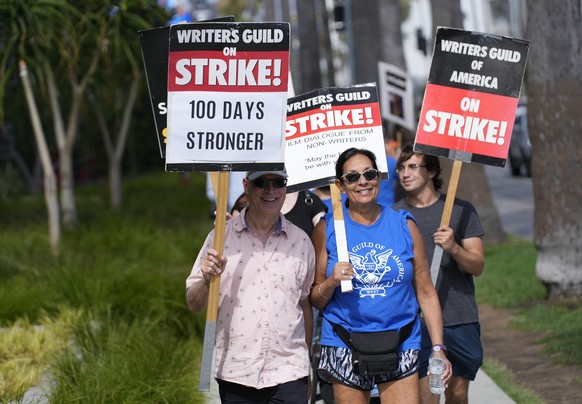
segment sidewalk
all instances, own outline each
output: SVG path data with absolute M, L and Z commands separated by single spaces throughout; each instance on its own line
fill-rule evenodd
M 493 381 L 483 370 L 479 370 L 476 377 L 475 381 L 470 383 L 469 392 L 469 404 L 488 404 L 492 403 L 499 404 L 514 404 L 515 402 L 504 392 Z M 441 403 L 445 403 L 443 395 L 441 398 Z

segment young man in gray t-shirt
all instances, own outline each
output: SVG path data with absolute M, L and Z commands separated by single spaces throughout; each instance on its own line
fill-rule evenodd
M 411 144 L 403 148 L 396 167 L 400 182 L 406 193 L 405 197 L 394 205 L 393 209 L 404 209 L 412 214 L 423 237 L 428 260 L 432 262 L 435 245 L 441 245 L 443 252 L 436 287 L 443 313 L 444 345 L 432 345 L 424 324 L 421 348 L 419 373 L 420 381 L 420 395 L 422 404 L 439 403 L 439 395 L 429 393 L 427 374 L 428 360 L 433 350 L 444 350 L 453 366 L 453 376 L 445 392 L 447 403 L 467 403 L 469 382 L 474 380 L 483 359 L 483 351 L 480 339 L 480 330 L 473 278 L 482 274 L 484 267 L 484 259 L 482 237 L 484 233 L 477 212 L 470 202 L 455 198 L 449 226 L 440 226 L 446 195 L 439 192 L 442 182 L 440 164 L 437 157 L 414 152 Z

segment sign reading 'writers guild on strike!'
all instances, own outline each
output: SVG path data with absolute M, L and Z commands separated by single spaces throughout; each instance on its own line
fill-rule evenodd
M 335 163 L 342 152 L 351 147 L 369 149 L 376 154 L 378 168 L 385 178 L 387 171 L 381 117 L 376 85 L 372 83 L 360 85 L 319 89 L 289 99 L 287 107 L 286 138 L 286 166 L 289 177 L 287 187 L 288 192 L 328 185 L 335 180 Z
M 195 23 L 173 25 L 170 30 L 168 69 L 168 139 L 166 153 L 166 171 L 219 171 L 227 164 L 232 171 L 244 171 L 250 169 L 279 169 L 283 167 L 284 157 L 284 140 L 289 62 L 289 23 Z
M 425 153 L 470 162 L 475 162 L 498 166 L 505 166 L 529 48 L 528 41 L 448 28 L 439 27 L 436 33 L 435 48 L 416 136 L 414 150 Z

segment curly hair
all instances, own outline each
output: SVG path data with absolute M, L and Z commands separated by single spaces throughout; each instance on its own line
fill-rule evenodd
M 423 158 L 423 164 L 425 165 L 428 172 L 433 172 L 436 174 L 432 179 L 435 190 L 437 191 L 442 187 L 443 181 L 440 177 L 441 171 L 440 162 L 438 157 L 417 152 L 413 150 L 413 143 L 408 143 L 402 147 L 400 156 L 399 157 L 396 166 L 400 166 L 403 162 L 409 160 L 414 154 Z

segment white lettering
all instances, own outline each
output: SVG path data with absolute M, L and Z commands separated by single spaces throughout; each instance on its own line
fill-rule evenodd
M 422 128 L 425 132 L 430 133 L 435 132 L 440 135 L 444 135 L 478 141 L 488 143 L 495 143 L 503 145 L 508 123 L 505 121 L 499 121 L 470 116 L 465 116 L 442 111 L 430 110 L 425 113 L 425 122 Z
M 451 75 L 450 81 L 452 82 L 471 85 L 496 89 L 498 88 L 498 81 L 497 77 L 486 76 L 478 74 L 472 73 L 460 72 L 454 71 Z

